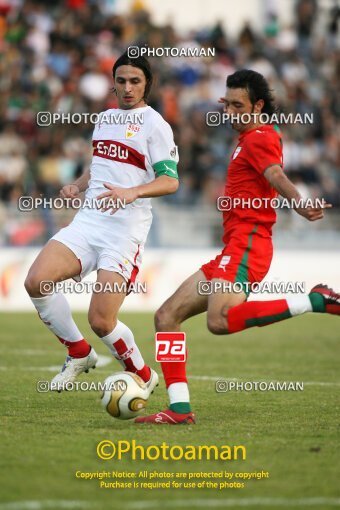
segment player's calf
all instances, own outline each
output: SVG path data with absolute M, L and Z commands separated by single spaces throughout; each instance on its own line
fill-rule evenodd
M 125 370 L 136 374 L 143 379 L 144 382 L 149 383 L 153 376 L 153 371 L 146 365 L 139 349 L 134 339 L 134 336 L 132 332 L 125 324 L 118 320 L 115 323 L 114 327 L 109 326 L 110 322 L 104 323 L 100 326 L 100 316 L 96 321 L 96 327 L 93 327 L 94 322 L 91 323 L 92 328 L 98 335 L 105 345 L 109 348 L 111 353 L 119 362 Z M 101 333 L 105 333 L 104 335 L 100 336 Z M 152 391 L 156 385 L 154 384 Z M 158 383 L 158 376 L 157 378 L 157 385 Z
M 247 297 L 244 292 L 233 292 L 224 290 L 224 284 L 229 286 L 226 288 L 231 288 L 233 284 L 230 282 L 218 279 L 212 279 L 212 285 L 215 290 L 216 291 L 209 295 L 208 302 L 207 325 L 209 331 L 216 335 L 223 335 L 231 333 L 231 332 L 228 326 L 228 311 L 233 308 L 245 302 Z

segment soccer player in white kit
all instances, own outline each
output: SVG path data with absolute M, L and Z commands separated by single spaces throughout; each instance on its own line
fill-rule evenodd
M 139 270 L 146 240 L 152 219 L 150 198 L 174 193 L 178 188 L 177 164 L 178 156 L 171 128 L 157 112 L 146 103 L 152 82 L 152 74 L 148 61 L 143 57 L 131 58 L 125 53 L 113 65 L 114 92 L 117 96 L 119 108 L 103 112 L 93 134 L 93 157 L 90 169 L 72 184 L 64 186 L 60 193 L 63 198 L 74 199 L 85 190 L 85 203 L 101 202 L 102 208 L 85 207 L 79 210 L 70 225 L 60 230 L 43 248 L 30 269 L 25 282 L 26 289 L 41 319 L 68 349 L 68 354 L 60 373 L 53 378 L 51 387 L 60 390 L 68 383 L 74 381 L 79 374 L 95 367 L 98 357 L 74 322 L 68 302 L 62 293 L 55 292 L 51 295 L 42 295 L 41 282 L 47 281 L 58 282 L 71 278 L 81 278 L 93 271 L 97 270 L 97 282 L 103 286 L 103 292 L 93 292 L 88 317 L 92 329 L 126 370 L 136 373 L 147 383 L 148 397 L 158 383 L 158 374 L 146 365 L 129 328 L 117 319 L 118 312 L 125 298 L 129 284 L 134 281 Z M 138 114 L 137 119 L 144 122 L 131 122 L 131 114 Z M 107 292 L 107 287 L 123 289 L 117 292 Z M 116 208 L 125 201 L 125 207 Z M 122 122 L 116 122 L 111 115 Z

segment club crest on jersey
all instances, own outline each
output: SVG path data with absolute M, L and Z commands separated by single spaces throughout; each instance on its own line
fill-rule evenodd
M 225 266 L 230 262 L 231 257 L 229 256 L 223 256 L 221 259 L 220 263 L 218 267 L 219 268 L 223 269 L 224 271 L 226 270 Z
M 237 147 L 234 152 L 233 156 L 233 160 L 236 159 L 240 152 L 242 148 L 243 147 Z
M 128 139 L 136 135 L 140 130 L 140 125 L 136 124 L 129 123 L 127 126 L 125 136 L 126 139 Z

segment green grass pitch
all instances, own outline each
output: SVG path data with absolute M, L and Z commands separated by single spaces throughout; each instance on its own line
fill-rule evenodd
M 98 510 L 117 508 L 129 510 L 164 508 L 228 508 L 249 507 L 259 510 L 263 508 L 312 508 L 317 510 L 340 507 L 339 461 L 339 397 L 340 385 L 339 362 L 339 318 L 311 314 L 264 328 L 256 328 L 229 337 L 211 335 L 206 328 L 204 314 L 185 323 L 189 352 L 188 371 L 193 409 L 197 413 L 198 425 L 188 427 L 140 426 L 113 419 L 102 409 L 97 392 L 37 393 L 36 386 L 37 380 L 50 380 L 54 374 L 47 367 L 62 364 L 66 351 L 33 313 L 24 314 L 0 314 L 1 350 L 0 364 L 2 421 L 1 432 L 1 487 L 0 510 L 79 508 Z M 75 471 L 146 471 L 269 471 L 270 479 L 247 482 L 244 489 L 130 490 L 100 489 L 98 480 L 76 480 Z M 96 444 L 103 439 L 118 440 L 135 440 L 144 446 L 166 442 L 170 444 L 213 444 L 246 445 L 248 460 L 186 462 L 162 461 L 100 460 L 96 454 Z M 221 378 L 235 378 L 241 381 L 304 381 L 304 390 L 297 392 L 241 392 L 215 393 L 215 381 Z M 152 314 L 121 314 L 120 318 L 132 329 L 146 360 L 161 373 L 154 359 L 154 339 Z M 107 350 L 90 330 L 85 314 L 75 314 L 76 322 L 99 354 L 108 355 Z M 103 381 L 109 374 L 119 370 L 119 364 L 114 360 L 110 364 L 80 377 L 83 381 Z M 160 385 L 149 401 L 149 411 L 156 412 L 167 404 L 164 382 L 162 378 Z

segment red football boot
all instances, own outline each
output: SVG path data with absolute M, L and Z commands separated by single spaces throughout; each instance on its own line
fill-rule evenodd
M 146 416 L 140 416 L 135 419 L 135 423 L 142 424 L 148 423 L 149 424 L 167 424 L 172 425 L 183 424 L 195 424 L 195 416 L 192 412 L 184 414 L 176 413 L 169 409 L 166 409 L 155 414 Z
M 340 294 L 337 293 L 332 289 L 326 285 L 322 284 L 318 284 L 311 289 L 310 294 L 315 293 L 319 294 L 324 298 L 325 306 L 325 312 L 331 314 L 340 315 Z

